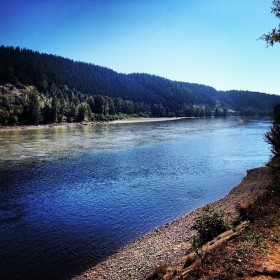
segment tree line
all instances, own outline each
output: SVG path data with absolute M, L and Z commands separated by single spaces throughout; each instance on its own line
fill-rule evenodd
M 223 92 L 208 86 L 183 82 L 172 81 L 158 76 L 138 73 L 130 74 L 120 74 L 110 69 L 92 64 L 74 61 L 54 55 L 40 53 L 35 51 L 13 47 L 0 46 L 0 124 L 5 125 L 87 121 L 110 120 L 129 116 L 160 117 L 192 117 L 238 115 L 267 115 L 272 113 L 272 108 L 280 102 L 280 96 L 261 93 L 235 90 Z
M 37 88 L 33 86 L 24 86 L 20 84 L 13 85 L 11 84 L 0 85 L 0 125 L 21 125 L 44 124 L 66 122 L 74 122 L 107 121 L 132 117 L 181 117 L 185 116 L 190 117 L 219 116 L 226 116 L 228 113 L 226 109 L 212 109 L 207 107 L 184 105 L 180 110 L 170 111 L 159 104 L 148 105 L 142 102 L 135 102 L 118 98 L 112 98 L 107 96 L 97 95 L 90 95 L 84 94 L 74 89 L 69 89 L 66 85 L 60 86 L 52 85 L 46 93 L 39 92 Z

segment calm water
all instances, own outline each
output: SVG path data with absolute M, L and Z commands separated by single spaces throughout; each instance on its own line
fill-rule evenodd
M 0 279 L 64 279 L 87 268 L 132 241 L 159 226 L 201 205 L 224 196 L 245 174 L 247 169 L 262 165 L 269 160 L 269 150 L 262 137 L 269 127 L 269 121 L 229 118 L 227 119 L 198 119 L 169 122 L 108 125 L 100 125 L 93 127 L 60 128 L 23 131 L 0 131 Z

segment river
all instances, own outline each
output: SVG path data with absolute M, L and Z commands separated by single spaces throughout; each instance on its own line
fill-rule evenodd
M 148 232 L 202 205 L 222 197 L 242 179 L 248 169 L 265 164 L 269 159 L 270 154 L 269 149 L 262 137 L 270 125 L 268 120 L 244 118 L 207 119 L 187 119 L 165 122 L 122 124 L 103 124 L 92 126 L 27 130 L 0 130 L 0 271 L 1 279 L 67 279 L 93 265 Z

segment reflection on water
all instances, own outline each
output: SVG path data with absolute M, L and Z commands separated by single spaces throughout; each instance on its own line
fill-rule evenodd
M 269 158 L 269 150 L 263 140 L 263 135 L 269 127 L 269 122 L 246 119 L 230 118 L 226 119 L 198 119 L 169 122 L 87 126 L 81 127 L 10 131 L 0 131 L 0 260 L 0 275 L 6 279 L 65 279 L 93 264 L 151 230 L 201 205 L 219 198 L 227 193 L 242 177 L 247 169 L 264 164 Z

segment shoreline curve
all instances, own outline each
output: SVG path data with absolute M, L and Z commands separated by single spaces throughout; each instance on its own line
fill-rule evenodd
M 185 119 L 191 119 L 194 117 L 175 117 L 165 118 L 161 117 L 163 118 L 136 118 L 117 120 L 110 121 L 90 122 L 86 122 L 64 123 L 59 123 L 45 124 L 31 125 L 9 126 L 1 126 L 0 124 L 0 131 L 17 130 L 25 130 L 42 129 L 61 128 L 76 127 L 87 126 L 104 125 L 109 124 L 107 125 L 116 124 L 130 124 L 141 123 L 158 122 L 173 121 Z
M 154 268 L 163 263 L 167 263 L 173 265 L 177 265 L 181 263 L 182 259 L 188 252 L 191 246 L 190 241 L 195 232 L 191 229 L 195 218 L 199 215 L 203 206 L 175 220 L 156 229 L 121 249 L 117 252 L 83 273 L 72 278 L 74 280 L 97 279 L 112 279 L 117 280 L 144 279 L 153 272 Z M 238 215 L 236 208 L 237 204 L 249 203 L 254 201 L 265 193 L 266 188 L 273 182 L 273 170 L 270 163 L 266 166 L 248 170 L 246 175 L 239 184 L 232 189 L 226 196 L 218 200 L 207 205 L 223 211 L 232 219 L 236 218 Z

